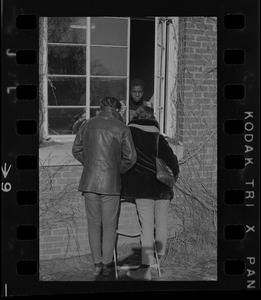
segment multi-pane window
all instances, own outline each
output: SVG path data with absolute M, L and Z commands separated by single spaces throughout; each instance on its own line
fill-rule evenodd
M 46 93 L 46 124 L 48 135 L 69 135 L 73 133 L 72 128 L 73 124 L 79 115 L 85 114 L 86 118 L 94 116 L 99 106 L 99 102 L 102 97 L 108 96 L 115 97 L 120 100 L 127 100 L 128 95 L 127 91 L 128 65 L 128 18 L 114 18 L 80 17 L 75 18 L 63 17 L 46 18 L 45 27 L 47 43 L 45 50 L 47 68 L 44 75 L 46 83 L 43 93 Z
M 52 17 L 43 19 L 43 25 L 40 46 L 41 68 L 40 72 L 42 80 L 42 90 L 44 102 L 44 128 L 47 136 L 73 136 L 73 125 L 80 116 L 87 119 L 96 115 L 99 109 L 99 102 L 102 97 L 108 96 L 115 97 L 127 106 L 122 109 L 127 111 L 125 122 L 129 122 L 129 97 L 130 67 L 135 68 L 135 58 L 129 56 L 134 46 L 137 52 L 152 57 L 151 65 L 155 73 L 151 73 L 149 82 L 154 86 L 152 99 L 155 114 L 162 131 L 170 136 L 173 135 L 173 119 L 170 115 L 176 112 L 170 99 L 173 95 L 177 65 L 173 67 L 175 63 L 175 51 L 177 52 L 177 30 L 171 20 L 176 18 L 148 18 L 147 22 L 154 22 L 153 31 L 153 39 L 150 53 L 145 51 L 146 33 L 144 37 L 144 43 L 130 44 L 132 29 L 133 19 L 126 17 Z M 138 69 L 146 69 L 146 64 L 139 60 L 136 64 L 139 64 Z M 143 24 L 137 21 L 135 28 Z

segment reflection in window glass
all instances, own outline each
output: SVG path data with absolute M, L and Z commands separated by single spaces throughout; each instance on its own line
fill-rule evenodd
M 86 17 L 70 17 L 71 25 L 77 25 L 86 26 L 87 24 L 87 22 Z
M 86 48 L 79 46 L 52 46 L 48 45 L 48 74 L 60 74 L 81 75 L 86 75 Z
M 81 29 L 75 28 L 75 26 L 80 25 L 86 25 L 86 18 L 59 18 L 55 17 L 53 18 L 48 18 L 48 42 L 57 43 L 86 43 L 86 29 Z
M 86 88 L 86 78 L 75 78 L 53 77 L 49 77 L 48 82 L 48 105 L 65 106 L 86 106 L 86 98 L 85 94 Z
M 91 104 L 92 106 L 99 105 L 99 103 L 100 99 L 107 96 L 114 97 L 121 101 L 122 100 L 126 100 L 126 95 L 127 81 L 126 79 L 108 78 L 91 78 Z
M 56 42 L 63 43 L 70 43 L 81 44 L 85 44 L 86 42 L 86 30 L 78 29 L 71 29 L 70 27 L 64 35 L 58 36 L 60 37 L 52 41 L 50 38 L 50 42 L 51 42 L 58 43 Z
M 90 31 L 90 44 L 91 45 L 87 45 L 87 24 L 88 17 L 53 17 L 48 19 L 47 62 L 47 88 L 47 112 L 48 134 L 53 135 L 60 135 L 75 134 L 73 127 L 74 123 L 78 124 L 77 120 L 82 120 L 82 115 L 90 117 L 96 116 L 100 109 L 99 104 L 101 98 L 108 96 L 114 97 L 120 100 L 126 100 L 127 94 L 127 71 L 128 49 L 128 18 L 90 17 L 91 26 Z M 90 85 L 90 94 L 86 95 L 87 88 L 85 84 Z M 90 46 L 90 55 L 86 55 Z M 86 112 L 86 107 L 90 107 L 90 111 Z M 81 108 L 78 106 L 85 106 Z
M 91 47 L 91 75 L 122 76 L 127 76 L 127 49 L 123 48 L 105 47 Z
M 91 44 L 100 45 L 117 45 L 126 46 L 127 44 L 127 31 L 128 21 L 125 19 L 103 18 L 96 17 L 92 17 L 91 20 Z
M 58 108 L 49 108 L 48 111 L 49 118 L 48 121 L 48 134 L 53 135 L 68 134 L 72 134 L 73 126 L 73 125 L 82 113 L 83 115 L 86 109 L 82 108 L 62 108 L 64 109 Z

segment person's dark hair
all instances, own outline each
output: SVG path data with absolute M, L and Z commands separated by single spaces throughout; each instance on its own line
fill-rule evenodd
M 130 86 L 132 87 L 133 86 L 142 86 L 144 89 L 145 85 L 142 79 L 138 78 L 134 78 L 131 82 Z
M 115 109 L 121 109 L 121 105 L 120 101 L 113 97 L 105 97 L 101 99 L 99 103 L 100 107 L 100 108 L 107 107 L 111 107 Z
M 136 110 L 136 111 L 132 119 L 132 120 L 145 119 L 156 120 L 155 116 L 154 115 L 154 111 L 152 107 L 144 106 L 145 105 L 141 106 Z

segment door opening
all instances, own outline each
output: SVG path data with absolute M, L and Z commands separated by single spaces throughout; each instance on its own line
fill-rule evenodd
M 145 87 L 144 100 L 148 102 L 154 93 L 154 58 L 155 36 L 155 18 L 131 18 L 130 35 L 130 81 L 134 78 L 140 78 L 145 82 Z

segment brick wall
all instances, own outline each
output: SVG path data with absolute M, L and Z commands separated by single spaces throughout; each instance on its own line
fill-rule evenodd
M 190 17 L 188 18 L 180 18 L 179 78 L 178 101 L 178 137 L 183 142 L 185 158 L 192 156 L 182 167 L 182 171 L 187 179 L 192 176 L 194 181 L 194 188 L 199 189 L 202 181 L 214 194 L 216 192 L 217 168 L 217 69 L 217 36 L 216 19 L 207 17 Z
M 89 248 L 88 241 L 88 237 L 86 227 L 86 219 L 84 213 L 84 207 L 81 195 L 77 190 L 80 174 L 81 176 L 82 166 L 58 166 L 54 167 L 42 166 L 40 169 L 40 259 L 48 259 L 58 257 L 63 257 L 66 255 L 76 255 L 82 252 L 86 252 Z
M 84 199 L 78 190 L 78 186 L 82 170 L 82 166 L 53 166 L 55 167 L 42 166 L 40 169 L 40 188 L 39 186 L 40 196 L 40 259 L 44 260 L 53 258 L 69 256 L 84 255 L 90 253 L 87 222 L 84 203 Z M 139 232 L 140 228 L 135 206 L 130 203 L 123 203 L 119 221 L 119 230 L 123 232 L 133 234 Z M 131 239 L 121 236 L 117 244 L 129 243 L 134 241 L 138 242 L 139 238 Z

